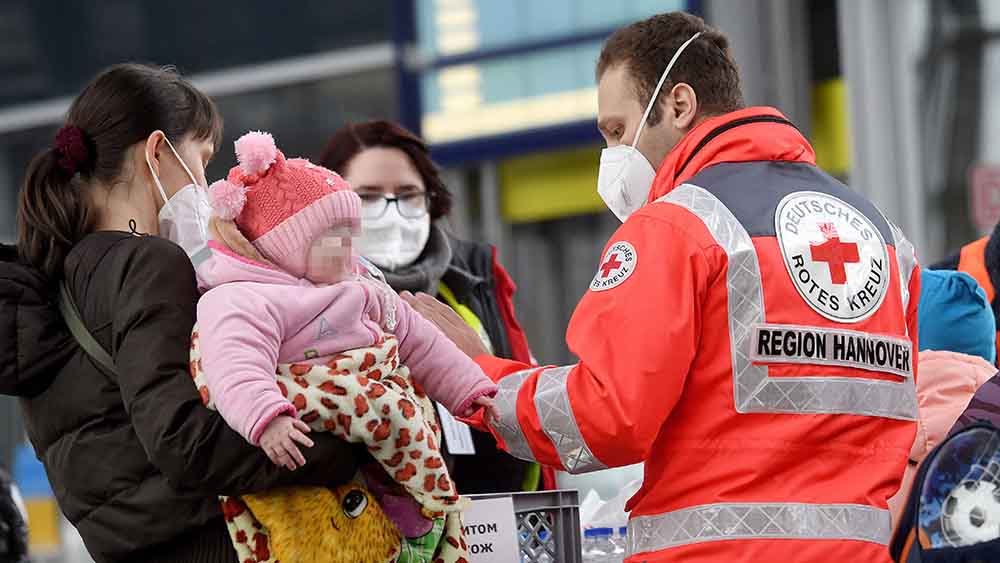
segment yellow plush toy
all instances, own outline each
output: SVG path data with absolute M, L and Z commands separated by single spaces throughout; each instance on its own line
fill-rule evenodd
M 261 524 L 270 530 L 270 546 L 273 559 L 285 563 L 341 562 L 364 563 L 384 563 L 394 560 L 399 553 L 401 538 L 399 532 L 362 485 L 351 483 L 335 489 L 298 487 L 280 489 L 261 494 L 244 496 L 243 500 Z
M 469 502 L 458 495 L 439 449 L 440 431 L 431 400 L 410 381 L 408 370 L 398 362 L 398 343 L 393 337 L 372 347 L 344 352 L 325 365 L 285 364 L 277 366 L 277 387 L 295 406 L 301 419 L 315 431 L 326 431 L 351 442 L 365 444 L 377 464 L 357 481 L 336 489 L 297 487 L 237 498 L 222 497 L 222 505 L 233 544 L 241 563 L 389 563 L 467 563 L 468 550 L 463 537 L 461 512 Z M 197 329 L 192 336 L 191 359 L 192 376 L 207 407 L 215 407 L 204 380 Z M 429 528 L 414 533 L 412 514 L 415 505 Z M 412 504 L 389 502 L 389 497 L 412 499 Z

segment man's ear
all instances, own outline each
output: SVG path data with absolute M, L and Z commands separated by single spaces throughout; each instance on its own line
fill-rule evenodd
M 673 86 L 668 95 L 664 98 L 668 106 L 668 110 L 666 116 L 675 128 L 682 131 L 686 131 L 694 124 L 696 116 L 698 112 L 698 101 L 697 96 L 693 88 L 686 83 L 681 82 Z

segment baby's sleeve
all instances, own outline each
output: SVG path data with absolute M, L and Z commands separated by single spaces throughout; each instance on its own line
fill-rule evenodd
M 297 409 L 282 395 L 275 378 L 279 351 L 283 336 L 283 325 L 278 306 L 237 284 L 228 284 L 211 290 L 202 297 L 198 305 L 198 322 L 203 368 L 209 392 L 218 410 L 228 424 L 256 446 L 264 430 L 275 417 L 284 414 L 295 415 Z
M 477 398 L 496 395 L 497 388 L 476 363 L 464 353 L 432 323 L 425 319 L 407 303 L 396 296 L 395 303 L 396 321 L 395 334 L 399 340 L 401 360 L 410 370 L 415 381 L 420 384 L 432 399 L 442 404 L 453 414 L 463 416 Z

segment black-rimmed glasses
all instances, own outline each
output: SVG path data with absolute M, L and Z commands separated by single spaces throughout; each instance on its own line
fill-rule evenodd
M 391 203 L 395 203 L 398 211 L 402 217 L 410 219 L 419 219 L 428 213 L 430 198 L 428 192 L 410 192 L 398 195 L 390 195 L 372 192 L 359 194 L 362 201 L 362 219 L 376 220 L 384 216 Z

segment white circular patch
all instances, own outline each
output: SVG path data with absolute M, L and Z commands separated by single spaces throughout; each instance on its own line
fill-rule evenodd
M 845 202 L 830 195 L 809 191 L 790 194 L 779 203 L 775 217 L 776 231 L 780 249 L 789 274 L 802 298 L 817 312 L 830 320 L 841 323 L 857 323 L 871 316 L 883 302 L 888 291 L 891 270 L 887 248 L 881 233 L 867 217 Z
M 613 288 L 623 283 L 634 273 L 637 262 L 637 254 L 633 246 L 629 242 L 620 241 L 612 244 L 606 253 L 590 286 L 591 291 L 605 291 Z

